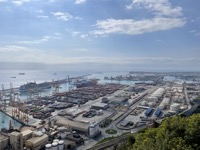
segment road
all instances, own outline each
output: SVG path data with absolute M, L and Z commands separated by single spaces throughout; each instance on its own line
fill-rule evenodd
M 188 97 L 188 94 L 186 85 L 185 84 L 183 88 L 185 96 L 187 105 L 189 107 L 184 111 L 179 114 L 184 114 L 190 110 L 191 110 L 192 106 Z
M 128 135 L 124 135 L 115 139 L 111 140 L 108 141 L 100 144 L 98 144 L 92 147 L 87 149 L 88 150 L 99 150 L 104 149 L 111 146 L 121 142 L 125 140 L 127 140 L 127 139 L 129 135 L 128 133 Z
M 139 100 L 135 103 L 121 116 L 116 120 L 111 122 L 111 123 L 108 127 L 104 128 L 101 128 L 102 136 L 105 138 L 113 136 L 113 135 L 109 134 L 108 135 L 105 131 L 108 129 L 113 129 L 117 131 L 117 132 L 114 136 L 117 136 L 123 134 L 125 132 L 131 131 L 129 130 L 131 129 L 127 130 L 125 127 L 124 129 L 120 127 L 119 128 L 119 123 L 125 118 L 137 107 L 139 103 L 143 100 L 150 94 L 156 90 L 158 88 L 152 88 L 154 89 L 149 89 L 141 94 L 141 98 L 139 98 Z

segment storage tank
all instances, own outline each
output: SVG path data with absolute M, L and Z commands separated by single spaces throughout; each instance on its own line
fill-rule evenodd
M 95 134 L 99 131 L 99 127 L 98 123 L 94 123 L 95 126 L 94 133 Z
M 58 150 L 58 144 L 59 143 L 55 142 L 53 143 L 52 144 L 52 149 L 50 150 Z
M 63 150 L 64 148 L 64 141 L 60 140 L 58 143 L 58 146 L 59 150 Z
M 45 150 L 51 150 L 52 146 L 51 144 L 46 144 L 45 146 Z
M 180 108 L 180 104 L 175 103 L 170 106 L 170 110 L 173 111 L 178 112 Z
M 58 139 L 54 139 L 53 142 L 54 143 L 58 143 L 60 141 Z
M 95 133 L 95 127 L 96 125 L 92 123 L 92 124 L 89 125 L 89 134 L 92 138 Z

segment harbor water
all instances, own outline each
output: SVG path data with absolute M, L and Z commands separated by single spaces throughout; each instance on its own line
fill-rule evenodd
M 9 128 L 10 120 L 12 125 L 14 128 L 20 128 L 22 125 L 18 122 L 5 114 L 4 113 L 0 111 L 0 129 L 6 128 L 4 129 L 9 129 Z

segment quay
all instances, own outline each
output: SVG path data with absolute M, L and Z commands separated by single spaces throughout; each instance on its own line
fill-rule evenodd
M 70 83 L 75 81 L 80 80 L 87 76 L 91 75 L 92 74 L 87 74 L 85 75 L 74 77 L 62 79 L 58 80 L 60 79 L 56 80 L 48 81 L 48 83 L 50 83 L 52 85 L 57 84 L 61 84 Z M 19 92 L 19 87 L 15 87 L 15 88 L 6 89 L 2 89 L 1 88 L 0 93 L 5 92 L 6 93 L 10 93 L 11 91 L 15 93 L 18 92 Z M 45 83 L 44 81 L 43 83 Z

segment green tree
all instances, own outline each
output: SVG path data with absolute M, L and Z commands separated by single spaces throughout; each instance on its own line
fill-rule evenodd
M 142 133 L 138 133 L 135 139 L 136 140 L 134 146 L 133 144 L 133 149 L 140 150 L 193 150 L 200 149 L 200 120 L 200 114 L 196 114 L 194 115 L 186 118 L 178 116 L 171 117 L 164 120 L 158 128 L 154 128 L 148 129 L 144 132 Z

